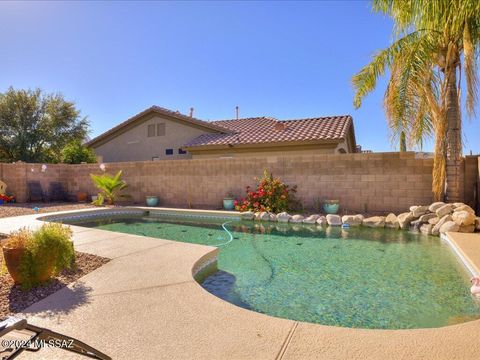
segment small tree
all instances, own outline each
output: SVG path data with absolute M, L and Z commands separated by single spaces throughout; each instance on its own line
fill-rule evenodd
M 121 170 L 114 176 L 109 174 L 97 175 L 92 174 L 90 175 L 96 187 L 100 190 L 99 199 L 106 200 L 108 205 L 113 205 L 119 197 L 126 197 L 128 196 L 119 193 L 128 186 L 125 181 L 121 179 L 122 173 Z M 102 205 L 99 202 L 98 205 Z
M 95 163 L 97 162 L 95 154 L 93 150 L 81 144 L 81 141 L 75 140 L 65 146 L 62 150 L 61 154 L 61 158 L 63 163 L 72 164 L 79 164 L 83 162 L 88 163 Z

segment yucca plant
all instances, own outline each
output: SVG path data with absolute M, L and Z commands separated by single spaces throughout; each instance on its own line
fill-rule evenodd
M 463 79 L 466 83 L 466 109 L 469 116 L 474 116 L 477 99 L 478 81 L 477 64 L 480 40 L 480 0 L 373 0 L 373 10 L 390 16 L 395 22 L 394 40 L 391 46 L 377 53 L 371 62 L 352 78 L 355 91 L 354 104 L 357 108 L 361 106 L 363 98 L 376 87 L 377 79 L 389 69 L 390 77 L 384 99 L 384 108 L 395 139 L 406 139 L 410 146 L 421 145 L 425 137 L 433 135 L 435 141 L 432 191 L 436 200 L 440 200 L 445 196 L 446 184 L 453 201 L 459 195 L 460 177 L 460 163 L 462 151 L 460 86 Z M 447 185 L 447 164 L 449 173 Z
M 119 197 L 126 197 L 129 195 L 121 194 L 119 193 L 128 186 L 125 181 L 121 179 L 122 175 L 121 169 L 117 174 L 113 176 L 109 174 L 96 175 L 92 174 L 90 175 L 96 187 L 100 190 L 99 199 L 104 199 L 108 205 L 113 205 Z

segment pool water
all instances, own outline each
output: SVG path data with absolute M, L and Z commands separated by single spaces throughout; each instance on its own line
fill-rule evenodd
M 242 307 L 270 315 L 295 320 L 328 325 L 359 328 L 397 329 L 439 327 L 480 318 L 480 303 L 470 295 L 468 274 L 450 249 L 439 238 L 389 229 L 325 227 L 271 223 L 261 224 L 248 221 L 234 221 L 206 219 L 151 215 L 126 218 L 114 217 L 73 224 L 107 230 L 199 244 L 219 246 L 218 272 L 205 279 L 202 285 L 205 289 L 225 300 Z

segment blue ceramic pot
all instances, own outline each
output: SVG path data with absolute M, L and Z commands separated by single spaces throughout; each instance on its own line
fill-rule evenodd
M 149 207 L 156 207 L 158 204 L 159 200 L 157 196 L 147 196 L 146 199 L 146 205 Z
M 223 198 L 223 206 L 225 210 L 233 210 L 234 208 L 234 199 L 229 199 L 225 198 L 224 200 Z
M 337 214 L 339 209 L 339 203 L 337 202 L 325 202 L 323 205 L 323 209 L 326 214 Z

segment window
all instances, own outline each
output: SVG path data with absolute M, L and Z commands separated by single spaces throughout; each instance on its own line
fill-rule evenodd
M 173 155 L 173 149 L 166 149 L 165 152 L 166 155 Z
M 157 136 L 164 136 L 165 134 L 165 123 L 158 123 L 157 126 Z
M 182 149 L 178 149 L 178 154 L 187 154 L 187 151 L 186 151 Z
M 155 135 L 155 124 L 150 124 L 152 125 L 148 125 L 148 137 L 154 137 Z

